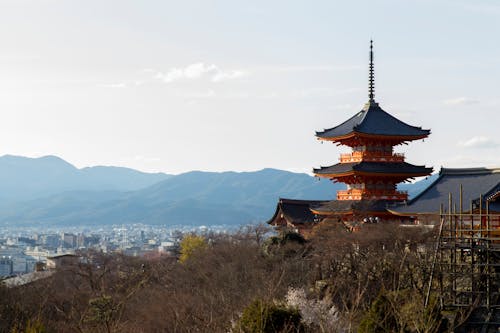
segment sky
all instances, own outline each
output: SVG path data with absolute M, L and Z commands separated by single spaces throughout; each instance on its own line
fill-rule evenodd
M 385 111 L 412 125 L 432 130 L 429 138 L 395 148 L 413 164 L 431 166 L 437 171 L 442 167 L 500 167 L 500 42 L 500 1 L 427 0 L 335 1 L 256 1 L 70 0 L 0 0 L 0 153 L 33 157 L 56 155 L 79 167 L 102 165 L 124 166 L 148 172 L 182 173 L 192 170 L 215 171 L 249 171 L 271 168 L 310 173 L 313 167 L 333 165 L 347 148 L 316 141 L 315 132 L 336 126 L 361 110 L 367 100 L 369 41 L 374 40 L 375 62 L 375 99 Z

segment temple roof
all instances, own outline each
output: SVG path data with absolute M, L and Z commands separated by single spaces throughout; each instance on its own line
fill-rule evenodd
M 311 205 L 320 205 L 329 201 L 319 200 L 296 200 L 290 199 L 280 198 L 277 205 L 276 210 L 273 216 L 267 223 L 272 224 L 276 219 L 281 217 L 280 215 L 290 223 L 295 224 L 303 224 L 312 223 L 316 222 L 316 217 L 314 213 L 310 210 Z
M 340 163 L 330 166 L 313 169 L 313 172 L 318 175 L 338 175 L 356 173 L 369 173 L 393 175 L 403 175 L 424 176 L 430 174 L 433 169 L 422 166 L 418 166 L 403 162 L 370 162 L 360 161 L 362 162 L 344 163 Z
M 339 214 L 343 214 L 350 213 L 354 211 L 363 212 L 386 212 L 387 201 L 383 200 L 334 200 L 312 205 L 311 204 L 311 209 L 315 212 L 322 215 Z
M 462 185 L 462 198 L 464 211 L 469 211 L 471 202 L 480 196 L 488 193 L 493 194 L 500 181 L 500 168 L 464 168 L 456 169 L 442 168 L 437 179 L 422 192 L 406 204 L 389 208 L 390 211 L 396 214 L 406 215 L 429 214 L 439 214 L 441 204 L 446 209 L 448 209 L 449 192 L 452 194 L 452 200 L 457 206 L 459 210 L 460 185 Z
M 346 121 L 337 126 L 320 132 L 316 132 L 316 136 L 320 139 L 332 140 L 356 133 L 383 136 L 403 137 L 407 140 L 414 140 L 427 137 L 430 133 L 430 130 L 423 129 L 420 127 L 415 127 L 407 124 L 399 120 L 383 110 L 375 101 L 369 101 L 362 110 Z
M 495 186 L 485 193 L 484 193 L 482 198 L 478 198 L 473 201 L 473 209 L 477 209 L 481 202 L 482 206 L 483 212 L 485 212 L 488 204 L 488 212 L 500 212 L 500 182 L 495 185 Z

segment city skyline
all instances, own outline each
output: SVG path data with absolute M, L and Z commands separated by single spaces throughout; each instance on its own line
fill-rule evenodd
M 33 157 L 55 154 L 78 167 L 98 165 L 117 165 L 149 172 L 181 173 L 192 170 L 215 171 L 246 171 L 273 168 L 310 173 L 313 167 L 330 164 L 344 148 L 318 143 L 313 132 L 337 125 L 361 110 L 368 97 L 368 56 L 370 39 L 374 40 L 375 64 L 375 99 L 384 110 L 409 124 L 432 130 L 428 139 L 397 148 L 411 163 L 435 167 L 498 167 L 500 163 L 500 142 L 497 132 L 499 120 L 500 47 L 495 41 L 500 25 L 500 5 L 490 1 L 437 1 L 403 2 L 392 0 L 374 2 L 304 1 L 251 2 L 215 1 L 166 2 L 152 1 L 0 1 L 0 153 Z

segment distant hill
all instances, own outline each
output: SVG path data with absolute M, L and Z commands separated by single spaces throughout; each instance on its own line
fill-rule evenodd
M 279 197 L 311 199 L 333 199 L 337 190 L 343 185 L 315 179 L 309 175 L 271 169 L 265 169 L 257 172 L 224 172 L 220 173 L 196 171 L 170 177 L 146 188 L 134 191 L 94 191 L 84 190 L 63 192 L 22 202 L 18 202 L 7 205 L 0 211 L 0 222 L 6 223 L 61 224 L 107 224 L 139 222 L 153 224 L 230 224 L 234 225 L 267 220 L 272 214 L 276 203 Z
M 73 225 L 120 224 L 125 223 L 210 225 L 222 224 L 235 225 L 265 221 L 271 217 L 279 198 L 328 200 L 334 198 L 337 190 L 345 189 L 345 185 L 317 179 L 308 175 L 273 169 L 265 169 L 253 172 L 208 172 L 194 171 L 174 176 L 163 174 L 149 174 L 126 168 L 110 167 L 95 167 L 78 169 L 58 157 L 50 156 L 35 159 L 15 156 L 2 156 L 0 160 L 0 224 Z M 409 191 L 411 197 L 425 188 L 436 176 L 430 176 L 425 180 L 412 184 L 403 184 L 398 188 Z
M 144 173 L 128 168 L 100 166 L 79 169 L 58 157 L 54 156 L 46 156 L 38 158 L 31 158 L 18 156 L 6 155 L 0 157 L 0 200 L 3 204 L 28 200 L 59 193 L 66 191 L 80 190 L 99 191 L 131 191 L 141 189 L 169 178 L 171 176 L 161 173 Z

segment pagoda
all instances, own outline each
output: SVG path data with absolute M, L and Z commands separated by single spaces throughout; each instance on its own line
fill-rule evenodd
M 317 140 L 330 141 L 335 144 L 349 146 L 353 152 L 346 154 L 341 154 L 339 164 L 312 170 L 317 177 L 327 178 L 335 182 L 341 182 L 347 184 L 347 190 L 337 192 L 337 197 L 335 201 L 311 208 L 313 212 L 319 215 L 343 215 L 347 217 L 360 214 L 374 218 L 388 218 L 392 215 L 384 208 L 388 205 L 408 200 L 408 193 L 397 190 L 397 184 L 417 177 L 426 176 L 432 173 L 432 168 L 406 163 L 404 154 L 394 152 L 394 147 L 412 141 L 426 138 L 430 134 L 430 130 L 408 125 L 384 111 L 375 100 L 375 88 L 373 46 L 373 41 L 370 42 L 369 83 L 369 99 L 361 111 L 339 125 L 316 133 Z
M 326 178 L 334 182 L 341 182 L 347 184 L 347 189 L 337 192 L 336 200 L 327 201 L 295 200 L 280 198 L 274 215 L 267 223 L 280 228 L 291 228 L 307 236 L 316 224 L 330 221 L 341 222 L 350 228 L 356 228 L 360 224 L 366 222 L 391 221 L 400 221 L 412 218 L 395 215 L 388 208 L 403 204 L 408 198 L 408 193 L 397 190 L 397 184 L 406 181 L 431 174 L 434 169 L 407 163 L 403 154 L 394 152 L 394 147 L 416 140 L 425 139 L 430 134 L 430 130 L 408 125 L 384 111 L 375 100 L 375 83 L 373 53 L 373 41 L 370 41 L 369 80 L 369 99 L 361 111 L 339 125 L 316 133 L 316 139 L 350 147 L 353 152 L 346 154 L 341 154 L 339 163 L 312 170 L 317 177 Z

